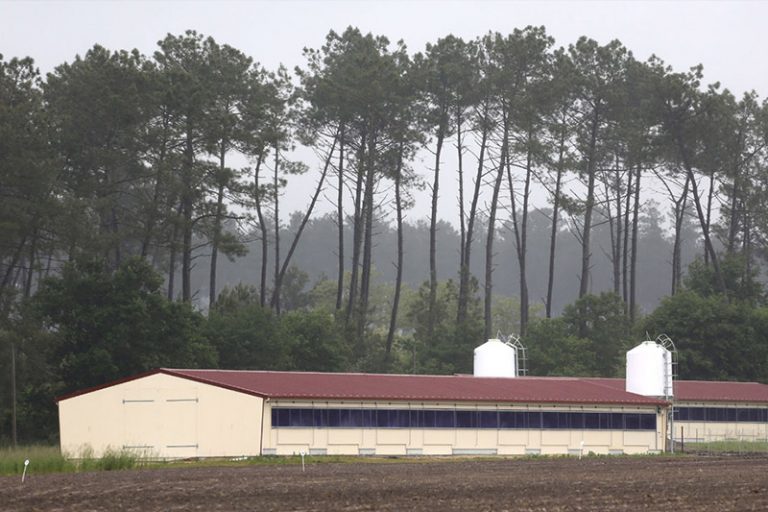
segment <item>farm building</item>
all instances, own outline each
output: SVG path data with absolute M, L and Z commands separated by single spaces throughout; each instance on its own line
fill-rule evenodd
M 162 369 L 58 399 L 62 450 L 73 455 L 88 445 L 98 454 L 108 447 L 133 449 L 159 457 L 196 457 L 310 453 L 314 454 L 395 455 L 506 454 L 567 454 L 585 450 L 600 453 L 645 453 L 663 450 L 666 402 L 629 393 L 619 388 L 584 379 L 564 378 L 387 375 Z
M 694 442 L 708 442 L 735 439 L 747 441 L 768 441 L 768 386 L 760 383 L 746 382 L 679 381 L 674 381 L 674 400 L 670 405 L 674 411 L 673 421 L 674 437 L 677 441 Z M 619 389 L 624 389 L 626 382 L 622 379 L 590 379 L 596 382 Z
M 475 375 L 442 376 L 328 373 L 160 369 L 58 398 L 62 451 L 74 456 L 88 448 L 98 455 L 109 448 L 134 450 L 147 456 L 167 458 L 307 454 L 392 455 L 497 455 L 605 453 L 656 453 L 665 450 L 671 432 L 690 441 L 730 438 L 765 439 L 768 434 L 768 386 L 754 383 L 671 381 L 667 355 L 634 367 L 628 354 L 628 379 L 540 377 L 517 376 L 515 350 L 510 361 L 508 347 L 493 339 L 475 350 Z M 649 387 L 638 376 L 661 382 Z M 640 352 L 657 354 L 649 344 Z

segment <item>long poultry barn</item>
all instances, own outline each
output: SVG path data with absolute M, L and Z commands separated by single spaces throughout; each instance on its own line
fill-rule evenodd
M 61 450 L 72 458 L 85 451 L 99 455 L 108 450 L 130 450 L 147 457 L 172 458 L 308 454 L 389 455 L 441 455 L 612 454 L 658 453 L 674 446 L 673 441 L 768 440 L 768 386 L 759 383 L 675 381 L 674 345 L 645 341 L 627 353 L 627 379 L 520 376 L 516 347 L 492 339 L 475 350 L 475 374 L 447 376 L 249 371 L 160 369 L 58 398 Z
M 146 456 L 166 458 L 307 454 L 392 455 L 420 455 L 618 453 L 651 453 L 663 450 L 666 431 L 666 401 L 630 393 L 604 381 L 575 378 L 442 376 L 162 369 L 58 398 L 62 451 L 74 457 L 86 447 L 98 455 L 109 449 L 132 449 Z

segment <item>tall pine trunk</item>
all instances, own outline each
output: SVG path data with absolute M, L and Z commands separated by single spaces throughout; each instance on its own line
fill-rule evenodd
M 219 163 L 219 173 L 217 187 L 216 206 L 214 220 L 209 277 L 209 308 L 213 307 L 216 301 L 217 293 L 217 267 L 219 246 L 221 239 L 222 219 L 224 207 L 225 171 L 226 173 L 225 159 L 227 141 L 222 139 L 220 146 Z
M 259 291 L 260 307 L 266 306 L 266 288 L 268 268 L 268 255 L 269 243 L 268 229 L 265 216 L 262 208 L 263 200 L 261 192 L 260 175 L 261 166 L 264 158 L 265 148 L 261 148 L 258 154 L 254 172 L 254 201 L 257 214 L 257 218 L 260 232 L 261 244 L 260 286 Z
M 434 328 L 436 322 L 435 313 L 437 297 L 437 280 L 436 247 L 437 211 L 439 191 L 440 159 L 445 135 L 445 124 L 442 119 L 438 129 L 434 173 L 432 188 L 429 241 L 429 296 L 428 313 L 427 336 L 429 340 L 433 340 Z
M 689 184 L 689 180 L 687 176 L 684 186 L 683 191 L 679 199 L 674 202 L 674 210 L 675 220 L 673 250 L 672 275 L 671 295 L 675 295 L 680 288 L 682 281 L 682 252 L 681 250 L 682 242 L 681 238 L 682 234 L 682 227 L 687 207 L 687 200 Z
M 630 216 L 631 202 L 634 195 L 633 191 L 634 183 L 633 179 L 634 173 L 630 164 L 628 173 L 624 212 L 623 227 L 622 271 L 622 297 L 624 305 L 624 313 L 628 315 L 629 281 L 629 247 L 630 225 Z
M 588 149 L 586 173 L 587 173 L 587 195 L 585 205 L 584 222 L 582 236 L 582 245 L 581 268 L 579 292 L 578 298 L 583 298 L 589 292 L 590 276 L 591 246 L 591 238 L 592 218 L 594 206 L 595 187 L 596 157 L 597 134 L 600 118 L 598 107 L 596 105 L 591 122 L 591 131 Z M 579 335 L 583 338 L 586 334 L 586 325 L 582 322 L 579 328 Z
M 274 234 L 274 264 L 273 287 L 277 286 L 280 267 L 280 229 L 279 206 L 279 143 L 276 141 L 274 145 L 275 157 L 273 174 L 274 204 L 273 212 Z M 281 309 L 280 297 L 279 294 L 273 297 L 272 305 L 277 315 L 280 315 Z
M 564 163 L 566 136 L 566 131 L 563 127 L 558 144 L 558 161 L 557 165 L 555 189 L 553 195 L 553 209 L 552 222 L 550 234 L 550 240 L 548 274 L 547 293 L 545 309 L 547 318 L 551 318 L 552 314 L 552 310 L 556 248 L 559 218 L 562 177 L 564 170 Z
M 279 272 L 275 281 L 271 302 L 272 307 L 275 307 L 280 296 L 283 281 L 293 255 L 297 247 L 303 232 L 311 216 L 320 194 L 322 192 L 338 138 L 338 135 L 334 137 L 333 143 L 325 160 L 324 167 L 307 209 L 301 221 L 284 260 L 280 266 Z
M 339 137 L 340 141 L 337 192 L 337 215 L 338 237 L 338 249 L 337 251 L 338 265 L 336 300 L 335 308 L 337 312 L 341 310 L 343 306 L 344 268 L 344 228 L 345 224 L 344 219 L 343 205 L 344 167 L 344 141 L 345 143 L 344 125 L 340 125 L 340 133 Z
M 353 237 L 352 252 L 351 271 L 347 304 L 347 309 L 344 322 L 348 325 L 355 313 L 358 288 L 359 267 L 363 232 L 363 223 L 362 219 L 363 211 L 363 187 L 365 179 L 365 166 L 364 162 L 365 154 L 366 135 L 363 133 L 360 139 L 360 146 L 358 149 L 358 168 L 356 174 L 353 226 Z
M 709 234 L 711 223 L 712 206 L 714 195 L 714 189 L 715 181 L 714 172 L 710 175 L 708 195 L 707 197 L 706 214 L 706 220 L 705 222 L 706 230 Z M 709 253 L 705 249 L 704 261 L 706 266 L 710 265 L 709 264 Z
M 397 319 L 399 307 L 403 272 L 403 261 L 404 257 L 403 240 L 403 207 L 401 194 L 403 159 L 403 144 L 401 141 L 399 150 L 397 167 L 395 175 L 395 200 L 396 214 L 397 248 L 396 279 L 390 320 L 385 349 L 385 362 L 388 368 L 391 361 L 391 354 L 397 323 Z
M 520 310 L 520 335 L 524 336 L 527 328 L 528 318 L 528 291 L 526 277 L 526 238 L 528 198 L 530 185 L 531 167 L 531 153 L 529 148 L 526 158 L 526 176 L 523 194 L 523 207 L 520 213 L 522 219 L 518 221 L 517 201 L 515 195 L 515 190 L 511 173 L 510 157 L 506 156 L 506 171 L 510 196 L 513 231 L 515 238 L 515 243 L 516 255 L 518 260 L 519 276 Z M 530 131 L 528 135 L 530 143 Z
M 633 216 L 632 221 L 632 243 L 630 269 L 631 276 L 630 281 L 629 306 L 629 315 L 630 325 L 634 324 L 636 313 L 636 305 L 637 269 L 637 257 L 638 249 L 639 227 L 640 194 L 641 184 L 641 166 L 638 164 L 636 168 L 634 196 Z
M 153 192 L 152 199 L 145 224 L 144 235 L 142 239 L 140 254 L 142 258 L 146 258 L 149 252 L 149 249 L 156 226 L 158 214 L 160 210 L 160 199 L 163 180 L 163 170 L 165 163 L 168 146 L 168 133 L 170 122 L 170 118 L 165 112 L 162 119 L 162 135 L 160 145 L 160 151 L 158 157 L 155 162 L 156 170 L 154 177 Z
M 586 166 L 587 182 L 587 196 L 585 202 L 584 220 L 582 228 L 581 239 L 582 247 L 580 281 L 578 299 L 582 298 L 588 294 L 590 288 L 591 274 L 590 264 L 591 260 L 591 237 L 592 221 L 595 199 L 595 182 L 598 130 L 600 122 L 600 105 L 598 101 L 594 106 L 590 126 L 590 134 L 587 152 Z M 583 338 L 587 337 L 586 311 L 579 310 L 578 335 Z
M 621 293 L 621 260 L 623 236 L 622 215 L 622 187 L 621 172 L 617 167 L 616 171 L 615 182 L 616 222 L 616 239 L 613 251 L 613 277 L 614 293 L 619 297 Z
M 187 133 L 185 138 L 184 159 L 182 169 L 182 274 L 182 301 L 187 302 L 191 302 L 191 280 L 192 258 L 193 198 L 193 181 L 194 149 L 191 129 L 188 125 Z
M 693 199 L 705 244 L 705 256 L 708 255 L 705 261 L 711 260 L 718 288 L 721 293 L 726 293 L 726 288 L 719 261 L 713 247 L 710 235 L 708 212 L 706 216 L 702 205 L 697 182 L 694 174 L 688 149 L 683 140 L 680 131 L 680 127 L 674 126 L 674 133 L 675 139 L 680 155 L 682 164 L 691 185 L 691 194 Z M 713 182 L 710 185 L 710 196 L 713 188 Z
M 175 280 L 177 265 L 177 261 L 179 249 L 178 245 L 180 233 L 178 232 L 182 230 L 183 219 L 182 215 L 184 204 L 183 206 L 183 201 L 180 200 L 174 220 L 170 243 L 168 270 L 169 274 L 167 296 L 169 300 L 174 300 L 175 292 Z
M 508 122 L 505 114 L 502 145 L 498 170 L 496 175 L 490 207 L 489 222 L 486 243 L 485 279 L 484 288 L 484 335 L 485 339 L 490 338 L 492 327 L 492 284 L 493 262 L 493 249 L 495 234 L 495 226 L 497 206 L 506 163 L 508 138 Z
M 460 244 L 459 275 L 460 283 L 463 278 L 465 260 L 466 242 L 466 230 L 464 198 L 464 186 L 463 157 L 462 122 L 461 108 L 457 107 L 456 119 L 457 133 L 457 148 L 458 170 L 458 198 L 459 214 Z M 461 283 L 460 290 L 459 296 L 461 296 Z
M 364 231 L 360 291 L 360 296 L 357 326 L 357 337 L 358 355 L 362 355 L 363 344 L 366 331 L 369 305 L 370 285 L 372 269 L 373 229 L 374 196 L 375 180 L 375 159 L 376 137 L 372 134 L 368 139 L 366 178 L 364 200 Z
M 487 122 L 483 122 L 481 130 L 481 139 L 480 148 L 478 156 L 478 164 L 474 182 L 474 187 L 470 209 L 467 221 L 467 226 L 465 243 L 465 247 L 463 251 L 463 260 L 460 269 L 460 282 L 458 298 L 457 317 L 457 322 L 460 326 L 466 319 L 469 299 L 469 292 L 470 270 L 472 246 L 474 235 L 474 229 L 477 213 L 480 191 L 485 172 L 485 157 L 488 141 L 489 130 Z M 483 114 L 483 120 L 487 120 L 488 113 L 488 109 L 486 104 Z

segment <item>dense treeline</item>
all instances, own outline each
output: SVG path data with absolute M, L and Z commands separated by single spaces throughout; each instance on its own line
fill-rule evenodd
M 55 431 L 52 396 L 158 366 L 219 366 L 229 368 L 469 372 L 472 346 L 499 330 L 518 332 L 530 349 L 530 370 L 539 374 L 615 375 L 621 372 L 621 353 L 637 334 L 667 332 L 681 347 L 681 372 L 685 378 L 766 378 L 765 296 L 759 283 L 758 264 L 765 255 L 768 104 L 752 92 L 738 98 L 716 85 L 702 85 L 701 66 L 679 73 L 655 57 L 641 63 L 618 40 L 602 45 L 586 37 L 558 48 L 541 26 L 468 40 L 447 36 L 411 54 L 403 43 L 351 29 L 328 33 L 324 46 L 305 50 L 306 64 L 298 69 L 263 70 L 249 55 L 194 32 L 166 37 L 152 56 L 96 46 L 42 78 L 30 58 L 0 60 L 0 339 L 3 371 L 11 376 L 2 383 L 3 437 L 47 438 Z M 312 283 L 297 261 L 304 234 L 317 227 L 317 203 L 332 202 L 334 272 Z M 643 318 L 638 294 L 649 260 L 642 244 L 655 228 L 657 237 L 669 239 L 668 264 L 654 264 L 650 272 L 667 274 L 669 298 Z M 407 221 L 416 191 L 426 189 L 431 200 L 417 250 L 406 248 Z M 234 260 L 256 247 L 258 262 L 241 281 L 221 289 L 222 256 Z M 393 254 L 393 280 L 376 279 L 375 253 L 384 231 Z M 288 217 L 280 201 L 288 186 L 306 187 L 307 208 Z M 421 253 L 426 261 L 420 287 L 406 286 L 406 259 Z M 515 269 L 516 299 L 497 294 L 499 268 Z M 568 298 L 558 270 L 564 259 L 575 264 L 578 287 Z M 600 250 L 609 263 L 608 291 L 594 275 Z M 458 204 L 458 218 L 438 219 L 440 200 Z M 456 229 L 451 248 L 437 251 L 440 232 Z M 686 274 L 685 240 L 701 256 Z M 440 195 L 448 179 L 459 185 L 455 199 Z M 659 210 L 668 216 L 666 233 L 659 235 Z M 666 197 L 664 204 L 647 200 L 653 191 Z M 206 275 L 205 286 L 195 286 L 193 275 Z

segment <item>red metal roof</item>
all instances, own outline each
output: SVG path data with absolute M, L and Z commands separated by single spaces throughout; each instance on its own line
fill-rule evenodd
M 682 380 L 674 382 L 674 400 L 679 401 L 726 402 L 745 402 L 768 403 L 768 385 L 754 382 L 708 381 L 692 380 L 688 381 Z M 625 389 L 625 379 L 596 378 L 583 379 L 614 389 Z
M 332 373 L 243 371 L 162 369 L 164 373 L 260 396 L 285 399 L 429 401 L 542 403 L 633 405 L 664 405 L 662 401 L 625 392 L 624 390 L 578 378 L 549 378 L 541 377 L 501 378 L 481 378 L 470 376 L 445 376 Z
M 58 397 L 59 401 L 158 373 L 162 373 L 209 384 L 253 395 L 278 399 L 420 401 L 540 403 L 628 405 L 665 405 L 663 401 L 626 392 L 624 379 L 600 378 L 537 377 L 501 378 L 475 377 L 469 375 L 446 376 L 344 373 L 283 372 L 228 370 L 159 369 Z M 695 401 L 768 403 L 768 386 L 761 383 L 747 382 L 675 381 L 675 401 Z

